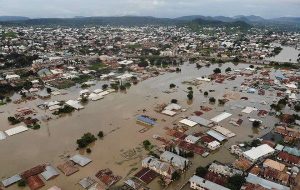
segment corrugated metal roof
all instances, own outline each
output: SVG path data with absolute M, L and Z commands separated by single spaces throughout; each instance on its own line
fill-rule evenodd
M 157 123 L 155 121 L 149 118 L 142 115 L 141 115 L 137 117 L 137 120 L 150 125 L 154 125 Z
M 197 125 L 197 123 L 188 119 L 183 119 L 179 121 L 179 122 L 188 126 L 192 127 L 196 125 Z
M 225 136 L 213 130 L 210 130 L 206 133 L 209 135 L 221 142 L 225 140 L 227 138 Z
M 45 180 L 48 180 L 54 177 L 59 175 L 59 174 L 55 168 L 51 166 L 46 166 L 45 171 L 41 173 L 41 174 Z
M 197 184 L 199 186 L 209 190 L 230 190 L 227 188 L 210 181 L 195 175 L 190 178 L 189 182 Z
M 79 181 L 79 184 L 85 189 L 89 188 L 91 186 L 97 182 L 93 179 L 89 177 L 87 177 L 82 179 Z
M 0 131 L 0 140 L 5 140 L 6 138 L 6 136 L 4 132 Z
M 92 160 L 86 157 L 79 155 L 74 155 L 74 156 L 70 158 L 70 160 L 83 167 L 84 166 L 85 166 L 91 162 L 92 162 Z
M 256 147 L 244 152 L 243 154 L 248 158 L 253 159 L 251 160 L 256 160 L 275 151 L 273 148 L 266 144 L 262 144 L 264 145 L 261 145 L 257 147 Z
M 7 130 L 5 132 L 8 136 L 12 136 L 17 134 L 20 133 L 24 132 L 28 130 L 28 128 L 24 126 L 17 126 L 19 127 L 15 127 Z
M 171 165 L 178 167 L 181 169 L 184 169 L 189 162 L 189 160 L 178 155 L 168 151 L 166 151 L 160 155 L 160 159 L 163 161 L 170 163 L 171 163 Z
M 211 121 L 206 119 L 198 116 L 190 116 L 188 119 L 197 123 L 203 126 L 207 126 L 213 122 Z
M 222 114 L 218 115 L 211 119 L 211 121 L 213 121 L 217 123 L 231 116 L 232 114 L 231 113 L 223 112 Z
M 22 179 L 20 175 L 16 174 L 18 175 L 15 175 L 6 179 L 2 181 L 2 184 L 5 186 L 3 187 L 7 187 L 21 180 Z
M 259 177 L 253 174 L 249 173 L 248 177 L 246 177 L 246 181 L 253 184 L 258 184 L 268 189 L 286 190 L 290 190 L 290 188 L 276 183 Z

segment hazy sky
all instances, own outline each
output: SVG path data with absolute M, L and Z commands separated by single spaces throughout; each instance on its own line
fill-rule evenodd
M 187 15 L 223 16 L 248 15 L 259 15 L 267 18 L 285 16 L 300 16 L 300 0 L 0 0 L 0 15 L 19 16 L 26 16 L 34 18 L 41 17 L 63 17 L 86 16 L 116 16 L 131 15 L 144 16 L 167 17 L 175 17 Z

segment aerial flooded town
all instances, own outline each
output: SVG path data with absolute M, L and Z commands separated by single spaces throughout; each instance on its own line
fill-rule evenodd
M 68 19 L 15 19 L 2 20 L 0 15 L 0 190 L 130 190 L 300 190 L 300 62 L 300 25 L 289 23 L 290 31 L 273 21 L 266 25 L 241 21 L 234 17 L 233 21 L 212 21 L 201 17 L 189 18 L 185 17 L 169 20 L 147 17 L 92 17 Z

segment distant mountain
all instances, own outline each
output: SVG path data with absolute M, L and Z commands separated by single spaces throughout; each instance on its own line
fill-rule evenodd
M 259 16 L 252 15 L 248 16 L 241 15 L 237 15 L 237 16 L 232 17 L 237 20 L 240 20 L 250 22 L 261 22 L 265 21 L 265 19 Z
M 209 16 L 195 15 L 191 15 L 193 16 L 188 16 L 178 17 L 177 19 L 181 20 L 190 21 L 197 19 L 210 20 L 215 20 L 224 22 L 228 22 L 243 21 L 248 23 L 255 22 L 260 22 L 266 20 L 263 18 L 258 16 L 252 15 L 248 16 L 240 15 L 232 17 L 220 16 L 215 16 L 213 17 Z
M 193 15 L 190 16 L 184 16 L 176 18 L 174 19 L 178 20 L 187 21 L 192 21 L 197 19 L 201 19 L 211 21 L 218 20 L 216 21 L 231 22 L 235 20 L 229 17 L 221 16 L 210 17 L 212 16 Z
M 161 18 L 142 16 L 141 17 L 137 16 L 95 17 L 87 17 L 77 16 L 73 18 L 42 18 L 32 19 L 25 17 L 4 16 L 0 16 L 0 25 L 13 26 L 67 26 L 71 27 L 94 26 L 103 26 L 107 25 L 118 26 L 134 26 L 157 25 L 183 25 L 191 23 L 208 26 L 227 26 L 231 27 L 238 26 L 245 28 L 248 28 L 249 26 L 268 27 L 275 28 L 279 30 L 300 30 L 300 17 L 285 17 L 270 19 L 265 19 L 261 17 L 253 15 L 248 16 L 240 15 L 232 17 L 220 16 L 213 16 L 191 15 L 189 16 L 185 16 L 172 19 L 173 18 Z
M 31 18 L 19 16 L 0 16 L 0 22 L 15 21 L 19 21 L 28 20 Z
M 239 27 L 243 28 L 247 29 L 245 28 L 250 28 L 251 26 L 251 25 L 243 21 L 238 21 L 226 22 L 218 20 L 207 20 L 199 18 L 194 20 L 191 22 L 196 23 L 203 26 L 216 27 Z
M 270 19 L 271 21 L 276 22 L 285 23 L 296 24 L 300 24 L 300 17 L 280 17 L 278 18 Z
M 78 27 L 82 26 L 99 25 L 128 26 L 133 26 L 156 25 L 165 25 L 178 24 L 183 22 L 181 21 L 168 18 L 143 17 L 131 16 L 124 16 L 122 17 L 86 17 L 64 18 L 47 18 L 33 19 L 18 21 L 12 21 L 4 22 L 0 23 L 0 24 L 7 25 L 26 25 L 24 26 L 33 25 L 45 25 L 49 26 L 54 25 L 69 26 Z

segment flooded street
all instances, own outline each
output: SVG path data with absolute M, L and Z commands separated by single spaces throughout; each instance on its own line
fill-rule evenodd
M 126 93 L 118 92 L 107 95 L 103 100 L 88 103 L 83 110 L 76 111 L 69 115 L 42 123 L 40 130 L 30 130 L 21 134 L 10 137 L 0 143 L 0 175 L 1 179 L 8 177 L 42 163 L 50 163 L 54 166 L 64 162 L 70 156 L 78 153 L 76 141 L 86 132 L 90 132 L 96 135 L 99 131 L 103 131 L 105 136 L 102 140 L 97 140 L 91 147 L 92 153 L 86 156 L 94 161 L 72 176 L 67 177 L 62 174 L 58 177 L 46 183 L 45 190 L 55 184 L 63 189 L 82 189 L 77 183 L 81 179 L 88 176 L 94 176 L 97 171 L 101 169 L 110 168 L 114 173 L 123 177 L 127 176 L 132 169 L 141 168 L 141 161 L 147 153 L 140 147 L 142 142 L 147 139 L 157 145 L 161 145 L 151 137 L 155 134 L 165 136 L 164 127 L 172 127 L 180 118 L 188 116 L 199 110 L 201 105 L 213 107 L 213 111 L 205 112 L 202 117 L 209 119 L 225 111 L 233 114 L 232 118 L 237 118 L 240 113 L 241 109 L 230 109 L 235 105 L 251 106 L 260 109 L 268 109 L 274 94 L 266 92 L 266 96 L 236 92 L 240 97 L 247 96 L 249 101 L 237 99 L 229 101 L 225 106 L 211 105 L 207 102 L 209 97 L 222 98 L 226 92 L 232 92 L 234 86 L 239 87 L 245 77 L 239 77 L 233 81 L 225 81 L 221 84 L 213 82 L 205 83 L 197 87 L 193 86 L 194 96 L 193 102 L 189 105 L 186 98 L 188 84 L 181 84 L 185 81 L 190 81 L 198 77 L 211 74 L 214 68 L 218 67 L 217 64 L 197 70 L 193 64 L 184 64 L 181 73 L 167 73 L 154 78 L 151 78 L 132 86 Z M 241 127 L 236 127 L 228 123 L 229 118 L 223 120 L 220 124 L 238 135 L 230 140 L 216 153 L 204 158 L 197 155 L 192 159 L 192 167 L 182 177 L 180 181 L 171 185 L 168 189 L 178 189 L 191 177 L 198 166 L 205 166 L 215 160 L 225 163 L 231 162 L 236 158 L 227 150 L 231 145 L 253 139 L 248 134 L 258 137 L 270 131 L 277 121 L 274 117 L 268 116 L 261 119 L 267 128 L 254 133 L 247 117 L 257 117 L 255 113 L 241 116 L 244 121 Z M 0 111 L 5 112 L 0 114 L 1 132 L 13 127 L 7 122 L 7 117 L 13 114 L 13 110 L 19 107 L 32 107 L 40 114 L 51 113 L 40 109 L 36 106 L 45 101 L 38 99 L 33 101 L 17 105 L 13 103 L 0 107 Z M 177 99 L 179 104 L 188 110 L 173 117 L 169 117 L 154 111 L 154 107 L 158 104 L 169 103 L 173 98 Z M 142 109 L 147 110 L 144 114 L 157 119 L 156 125 L 143 134 L 138 131 L 144 128 L 136 123 L 136 115 L 143 114 Z M 66 95 L 53 96 L 50 100 L 59 100 L 78 99 L 80 88 L 71 88 Z M 132 149 L 139 150 L 131 160 L 126 160 L 121 153 Z M 228 67 L 235 69 L 240 69 L 248 67 L 248 65 L 240 64 L 236 66 L 230 63 L 221 66 L 222 72 Z M 178 87 L 170 94 L 162 92 L 169 89 L 169 83 L 173 83 Z M 148 185 L 154 189 L 159 189 L 159 184 L 155 181 Z M 203 91 L 214 90 L 216 92 L 210 92 L 208 97 L 203 97 Z M 97 86 L 92 86 L 90 90 L 100 88 L 104 82 L 100 82 Z M 206 129 L 198 127 L 192 131 L 206 131 Z M 262 100 L 267 101 L 267 105 L 260 104 Z M 16 184 L 7 189 L 17 189 Z

